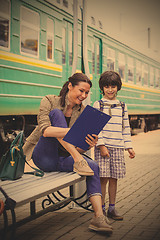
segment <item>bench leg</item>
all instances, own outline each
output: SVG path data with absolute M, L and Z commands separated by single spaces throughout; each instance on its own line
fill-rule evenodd
M 2 239 L 5 239 L 6 237 L 8 226 L 8 218 L 6 210 L 4 209 L 3 213 L 4 227 L 1 231 L 0 234 L 2 237 Z
M 46 196 L 48 198 L 45 198 L 42 202 L 42 207 L 43 209 L 47 209 L 48 208 L 49 210 L 49 205 L 51 210 L 49 211 L 59 210 L 63 208 L 69 204 L 73 199 L 73 186 L 70 186 L 69 189 L 69 196 L 67 197 L 63 195 L 60 191 L 57 191 L 51 194 Z
M 74 196 L 74 191 L 73 186 L 72 184 L 70 187 L 70 196 L 72 200 Z
M 16 217 L 14 209 L 9 210 L 11 211 L 12 221 L 12 223 L 9 227 L 8 222 L 8 218 L 7 211 L 10 211 L 5 209 L 4 208 L 3 214 L 4 224 L 4 228 L 2 230 L 2 239 L 9 239 L 13 240 L 15 239 L 16 229 Z M 7 235 L 9 229 L 11 230 L 10 235 L 10 237 L 8 236 Z
M 91 209 L 91 205 L 92 206 L 88 199 L 87 197 L 86 199 L 87 191 L 84 192 L 81 196 L 77 197 L 75 197 L 74 192 L 74 186 L 70 186 L 70 195 L 72 199 L 72 201 L 80 207 L 86 210 L 93 212 L 93 209 Z M 84 201 L 84 197 L 86 198 Z
M 14 209 L 11 209 L 12 219 L 11 232 L 12 236 L 11 239 L 14 239 L 15 238 L 16 230 L 16 215 Z
M 30 215 L 35 215 L 36 213 L 36 206 L 35 201 L 31 201 L 33 202 L 30 202 Z

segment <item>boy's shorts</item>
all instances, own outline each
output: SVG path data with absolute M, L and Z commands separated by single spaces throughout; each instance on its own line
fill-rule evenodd
M 107 147 L 108 151 L 109 151 L 110 157 L 102 157 L 100 154 L 100 149 L 96 147 L 95 150 L 95 161 L 98 163 L 100 171 L 99 174 L 100 177 L 114 178 L 117 179 L 122 178 L 124 177 L 126 173 L 126 169 L 124 155 L 124 149 L 122 148 L 113 148 Z

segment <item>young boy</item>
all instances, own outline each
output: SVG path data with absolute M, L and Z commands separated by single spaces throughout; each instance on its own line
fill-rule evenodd
M 124 149 L 128 151 L 130 159 L 135 157 L 135 153 L 132 147 L 131 140 L 130 128 L 128 116 L 127 106 L 123 103 L 116 99 L 117 93 L 121 88 L 122 84 L 121 79 L 118 73 L 113 71 L 105 71 L 101 76 L 99 80 L 99 86 L 103 94 L 103 98 L 99 101 L 96 101 L 93 106 L 99 110 L 103 111 L 103 112 L 112 116 L 111 118 L 99 135 L 98 143 L 95 148 L 95 159 L 99 165 L 100 171 L 100 175 L 102 195 L 102 204 L 104 215 L 106 215 L 105 202 L 106 190 L 106 186 L 109 182 L 108 190 L 109 198 L 109 207 L 107 212 L 107 216 L 115 220 L 123 220 L 123 216 L 120 215 L 115 208 L 116 197 L 117 187 L 117 180 L 124 177 L 126 172 L 124 156 Z

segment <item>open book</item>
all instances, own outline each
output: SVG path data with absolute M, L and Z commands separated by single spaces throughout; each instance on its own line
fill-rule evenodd
M 98 135 L 103 128 L 110 119 L 111 117 L 108 115 L 88 105 L 87 105 L 83 112 L 81 114 L 68 132 L 63 139 L 65 141 L 71 144 L 84 150 L 88 150 L 89 146 L 86 142 L 85 139 L 88 133 L 89 134 L 91 135 L 94 134 Z

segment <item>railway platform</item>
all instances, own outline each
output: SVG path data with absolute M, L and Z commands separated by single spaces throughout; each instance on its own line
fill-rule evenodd
M 126 161 L 127 173 L 125 179 L 119 180 L 116 206 L 118 210 L 124 217 L 124 221 L 116 221 L 110 220 L 113 227 L 113 233 L 109 235 L 105 233 L 97 233 L 88 229 L 88 226 L 93 213 L 75 207 L 73 208 L 66 207 L 66 208 L 56 212 L 52 212 L 33 221 L 17 229 L 17 240 L 53 240 L 57 239 L 62 240 L 90 240 L 88 239 L 97 240 L 105 239 L 114 240 L 160 240 L 160 158 L 159 160 L 160 152 L 160 129 L 145 133 L 141 133 L 132 137 L 133 144 L 136 154 L 136 159 L 130 160 L 126 151 Z M 19 215 L 22 216 L 26 211 L 25 206 L 23 209 L 19 209 Z

